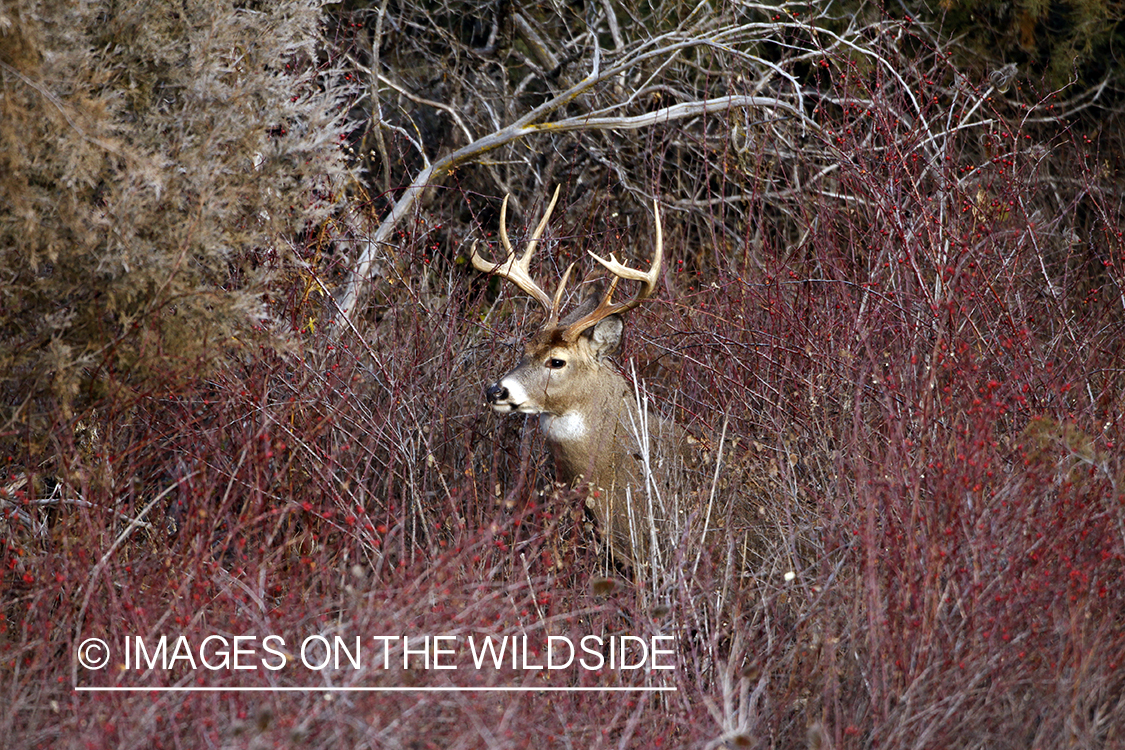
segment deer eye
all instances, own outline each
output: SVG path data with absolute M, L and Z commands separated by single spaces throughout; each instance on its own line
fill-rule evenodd
M 566 366 L 567 363 L 566 360 L 558 358 L 550 358 L 547 362 L 547 366 L 552 369 L 560 369 Z

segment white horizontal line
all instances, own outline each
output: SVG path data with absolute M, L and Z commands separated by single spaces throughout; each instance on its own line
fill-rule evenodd
M 280 686 L 276 687 L 260 686 L 239 687 L 195 686 L 176 687 L 171 686 L 135 687 L 112 686 L 102 687 L 75 686 L 75 692 L 530 692 L 679 692 L 676 686 L 638 687 L 569 687 L 563 686 L 519 687 L 474 687 L 452 686 L 416 687 L 378 687 L 366 686 L 344 687 L 337 686 L 305 687 Z

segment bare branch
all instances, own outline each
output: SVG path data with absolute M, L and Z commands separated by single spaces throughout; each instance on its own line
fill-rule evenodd
M 421 171 L 399 199 L 373 235 L 364 242 L 350 278 L 336 301 L 341 317 L 339 324 L 354 314 L 362 285 L 368 281 L 380 246 L 386 242 L 399 222 L 411 209 L 422 191 L 450 173 L 457 166 L 476 159 L 503 145 L 536 133 L 590 130 L 633 130 L 710 113 L 718 113 L 734 108 L 758 107 L 782 109 L 795 116 L 807 120 L 794 106 L 776 98 L 745 96 L 732 96 L 674 105 L 645 115 L 614 118 L 572 118 L 552 123 L 535 123 L 529 114 L 508 127 L 484 137 L 438 160 Z M 585 81 L 532 112 L 544 117 L 577 96 L 577 91 L 587 86 Z M 815 123 L 807 121 L 808 126 L 815 127 Z

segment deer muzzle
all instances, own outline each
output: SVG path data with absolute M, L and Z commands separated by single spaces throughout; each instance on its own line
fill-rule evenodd
M 502 414 L 508 414 L 519 411 L 533 412 L 538 410 L 529 408 L 527 395 L 522 385 L 513 379 L 506 377 L 486 389 L 486 400 L 495 412 Z

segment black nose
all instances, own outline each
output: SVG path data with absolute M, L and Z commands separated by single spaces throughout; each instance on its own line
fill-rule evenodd
M 493 404 L 501 400 L 507 399 L 508 395 L 508 389 L 499 383 L 495 383 L 486 390 L 486 399 L 488 403 Z

